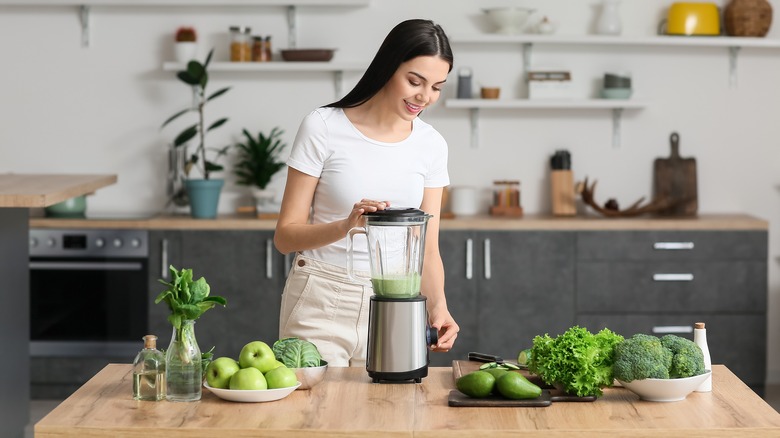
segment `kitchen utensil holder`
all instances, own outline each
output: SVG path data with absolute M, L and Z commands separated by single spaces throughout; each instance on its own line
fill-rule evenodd
M 576 213 L 575 190 L 574 191 L 573 172 L 570 170 L 551 170 L 551 189 L 552 211 L 553 215 L 560 216 L 574 216 Z

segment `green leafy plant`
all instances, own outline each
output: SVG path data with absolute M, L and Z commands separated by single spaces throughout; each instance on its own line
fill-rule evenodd
M 238 178 L 236 183 L 240 185 L 255 186 L 261 189 L 265 189 L 274 174 L 284 167 L 285 163 L 278 160 L 278 154 L 287 145 L 279 138 L 284 132 L 275 126 L 267 137 L 261 131 L 255 139 L 245 128 L 243 132 L 247 142 L 240 142 L 235 145 L 238 150 L 237 160 L 235 166 L 235 174 Z
M 169 268 L 172 278 L 170 282 L 161 279 L 157 280 L 168 287 L 156 297 L 155 304 L 165 301 L 171 312 L 167 319 L 177 330 L 177 341 L 184 342 L 189 338 L 183 335 L 182 322 L 186 320 L 196 320 L 208 310 L 218 305 L 226 306 L 227 300 L 220 296 L 210 296 L 210 287 L 203 277 L 193 282 L 193 269 L 187 269 L 177 270 L 172 264 Z M 192 330 L 191 325 L 183 327 L 188 327 Z
M 219 149 L 210 149 L 217 154 L 213 162 L 206 159 L 206 152 L 205 139 L 207 133 L 221 126 L 227 122 L 229 118 L 221 118 L 206 126 L 204 114 L 204 109 L 207 103 L 227 92 L 231 87 L 221 88 L 207 97 L 206 92 L 209 77 L 207 69 L 213 54 L 213 48 L 209 53 L 204 63 L 193 60 L 188 63 L 186 70 L 177 72 L 177 78 L 184 83 L 192 87 L 194 95 L 194 101 L 193 105 L 178 112 L 166 120 L 160 128 L 163 128 L 173 121 L 185 114 L 193 112 L 198 116 L 197 123 L 188 127 L 178 134 L 174 141 L 174 147 L 185 147 L 192 138 L 198 137 L 197 147 L 193 154 L 188 157 L 184 164 L 187 177 L 194 166 L 198 166 L 204 179 L 209 179 L 211 172 L 223 170 L 223 166 L 219 165 L 216 161 L 227 153 L 231 146 L 229 145 Z

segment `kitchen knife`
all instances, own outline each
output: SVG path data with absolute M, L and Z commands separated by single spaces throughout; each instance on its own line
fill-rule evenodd
M 482 353 L 476 352 L 468 352 L 468 360 L 471 361 L 485 362 L 487 363 L 491 362 L 495 362 L 500 365 L 501 364 L 508 364 L 517 367 L 521 369 L 527 369 L 527 366 L 518 364 L 517 362 L 511 361 L 505 361 L 501 356 Z

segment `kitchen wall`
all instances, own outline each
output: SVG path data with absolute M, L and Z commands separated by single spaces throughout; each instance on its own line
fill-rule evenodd
M 479 148 L 471 148 L 468 110 L 444 108 L 443 102 L 424 113 L 424 119 L 436 126 L 449 142 L 452 185 L 474 185 L 487 190 L 495 178 L 522 180 L 522 204 L 528 214 L 549 212 L 547 162 L 556 148 L 570 149 L 576 178 L 598 179 L 597 200 L 613 197 L 623 206 L 651 193 L 653 159 L 669 156 L 669 133 L 680 132 L 682 155 L 697 159 L 700 213 L 747 213 L 770 221 L 769 280 L 769 383 L 780 383 L 780 279 L 778 225 L 780 217 L 780 123 L 776 123 L 780 105 L 780 49 L 742 48 L 738 58 L 738 87 L 730 88 L 727 48 L 688 47 L 536 46 L 533 51 L 533 65 L 572 69 L 577 96 L 595 96 L 599 77 L 606 71 L 628 71 L 633 75 L 636 96 L 650 102 L 645 109 L 624 112 L 621 147 L 612 148 L 612 118 L 609 110 L 481 110 Z M 183 124 L 160 131 L 161 122 L 190 103 L 190 91 L 161 66 L 173 58 L 172 33 L 181 25 L 192 25 L 199 31 L 201 56 L 214 46 L 216 60 L 228 60 L 228 26 L 249 25 L 255 34 L 272 35 L 275 49 L 287 47 L 286 10 L 282 7 L 92 7 L 90 48 L 82 48 L 78 7 L 0 7 L 0 83 L 0 172 L 117 173 L 120 181 L 88 198 L 90 213 L 121 214 L 155 213 L 164 210 L 167 146 Z M 335 60 L 368 62 L 385 35 L 400 20 L 416 17 L 430 18 L 440 23 L 450 35 L 466 35 L 490 30 L 479 8 L 511 4 L 537 7 L 532 23 L 546 15 L 558 24 L 558 34 L 582 35 L 590 32 L 599 8 L 596 0 L 457 1 L 373 0 L 369 7 L 350 8 L 300 7 L 298 13 L 298 47 L 338 47 Z M 254 132 L 280 126 L 291 143 L 301 118 L 312 109 L 335 100 L 332 74 L 313 73 L 213 73 L 211 90 L 230 84 L 232 91 L 208 105 L 207 118 L 230 117 L 230 121 L 211 136 L 208 143 L 216 148 L 238 140 L 242 127 Z M 504 97 L 525 97 L 520 45 L 453 44 L 456 66 L 473 68 L 475 85 L 500 85 Z M 670 0 L 623 1 L 621 11 L 625 36 L 653 36 Z M 228 180 L 219 209 L 226 214 L 247 203 L 248 189 L 234 185 L 230 172 L 224 173 Z M 775 24 L 767 38 L 780 38 L 780 6 L 775 2 Z M 454 97 L 457 79 L 453 72 L 444 97 Z M 345 86 L 352 87 L 360 73 L 344 73 Z M 284 174 L 278 174 L 272 186 L 282 190 Z

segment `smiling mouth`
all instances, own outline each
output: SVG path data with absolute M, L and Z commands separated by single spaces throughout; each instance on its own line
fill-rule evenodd
M 410 112 L 417 113 L 423 110 L 423 106 L 417 105 L 415 105 L 407 101 L 405 101 L 405 103 Z

